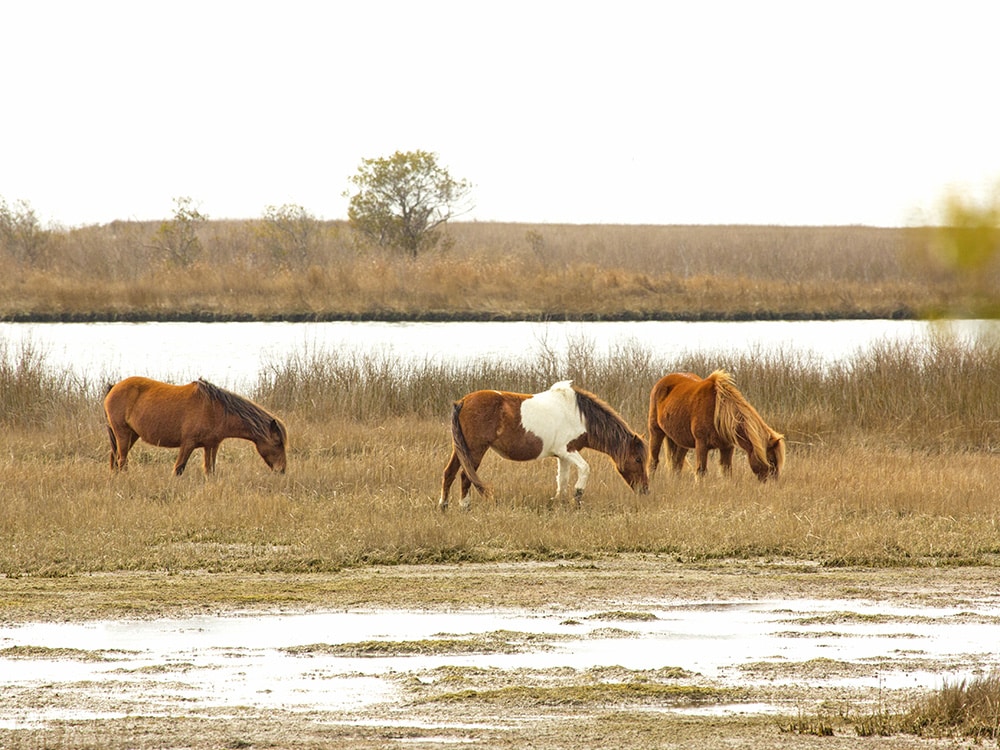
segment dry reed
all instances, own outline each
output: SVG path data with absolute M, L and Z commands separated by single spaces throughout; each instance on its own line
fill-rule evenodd
M 448 242 L 414 261 L 390 250 L 362 247 L 347 227 L 337 222 L 317 223 L 315 239 L 303 256 L 274 255 L 251 221 L 207 222 L 197 228 L 201 252 L 188 266 L 179 267 L 156 245 L 156 223 L 120 222 L 53 233 L 36 264 L 11 261 L 0 283 L 0 319 L 66 319 L 383 318 L 681 318 L 870 317 L 911 316 L 925 310 L 966 315 L 996 303 L 982 294 L 1000 286 L 1000 260 L 980 271 L 981 283 L 971 288 L 928 261 L 930 234 L 924 230 L 859 227 L 688 227 L 537 225 L 462 223 L 450 225 Z
M 99 388 L 70 382 L 28 352 L 0 380 L 4 430 L 0 438 L 0 473 L 5 501 L 0 508 L 0 574 L 54 575 L 114 570 L 327 571 L 355 565 L 481 560 L 575 558 L 636 551 L 690 560 L 744 557 L 814 559 L 826 565 L 899 565 L 992 564 L 1000 550 L 996 501 L 1000 348 L 989 339 L 970 344 L 942 339 L 925 347 L 876 347 L 837 367 L 823 368 L 806 361 L 741 356 L 719 363 L 695 355 L 667 362 L 642 349 L 626 349 L 619 358 L 593 356 L 583 341 L 565 357 L 543 353 L 527 368 L 481 362 L 462 367 L 431 364 L 403 367 L 391 359 L 302 352 L 263 370 L 253 397 L 287 420 L 292 440 L 288 475 L 271 475 L 248 443 L 228 440 L 220 451 L 218 475 L 207 479 L 195 470 L 178 479 L 169 474 L 175 452 L 140 445 L 128 475 L 111 477 Z M 790 442 L 788 469 L 779 483 L 759 485 L 739 453 L 733 477 L 657 474 L 649 496 L 633 496 L 603 455 L 588 452 L 593 471 L 582 512 L 552 501 L 555 465 L 546 461 L 517 464 L 489 455 L 480 474 L 496 488 L 494 503 L 475 497 L 472 513 L 435 511 L 441 473 L 450 449 L 447 419 L 449 401 L 476 387 L 502 387 L 531 392 L 547 388 L 557 372 L 604 396 L 637 429 L 644 432 L 647 389 L 666 370 L 710 371 L 719 365 L 732 371 L 745 395 Z

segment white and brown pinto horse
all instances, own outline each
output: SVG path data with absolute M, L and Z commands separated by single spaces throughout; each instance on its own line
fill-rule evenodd
M 648 491 L 647 444 L 608 404 L 589 392 L 572 386 L 571 380 L 555 383 L 548 391 L 533 395 L 489 390 L 474 391 L 454 403 L 452 417 L 453 452 L 444 472 L 439 508 L 447 510 L 449 489 L 461 469 L 461 504 L 468 510 L 470 489 L 473 485 L 484 496 L 491 494 L 476 472 L 487 451 L 491 448 L 505 458 L 516 461 L 526 461 L 553 456 L 558 460 L 556 500 L 563 496 L 572 466 L 577 470 L 574 498 L 579 506 L 588 480 L 590 467 L 579 452 L 585 447 L 605 453 L 612 458 L 620 474 L 633 490 Z

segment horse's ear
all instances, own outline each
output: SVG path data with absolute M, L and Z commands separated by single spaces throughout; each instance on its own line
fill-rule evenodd
M 280 425 L 276 419 L 272 418 L 269 428 L 272 436 L 276 439 L 281 440 L 283 443 L 284 437 L 284 433 Z

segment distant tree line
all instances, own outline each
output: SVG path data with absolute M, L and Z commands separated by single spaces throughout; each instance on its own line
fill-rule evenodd
M 349 199 L 348 221 L 361 240 L 380 247 L 396 248 L 414 258 L 422 251 L 434 247 L 440 239 L 439 228 L 452 218 L 468 210 L 471 184 L 464 180 L 454 179 L 433 152 L 419 151 L 397 152 L 390 157 L 364 159 L 350 182 L 353 187 L 342 194 Z M 305 263 L 322 232 L 322 223 L 301 205 L 266 206 L 256 226 L 256 239 L 265 246 L 276 263 L 283 266 Z M 152 239 L 152 246 L 166 262 L 179 267 L 191 267 L 203 253 L 198 231 L 208 218 L 190 197 L 175 197 L 173 215 L 161 222 Z M 32 206 L 25 200 L 17 200 L 11 205 L 0 195 L 0 248 L 5 256 L 19 264 L 33 265 L 42 260 L 52 232 L 42 227 Z
M 362 160 L 357 172 L 349 178 L 347 226 L 352 230 L 349 242 L 354 252 L 385 248 L 413 258 L 439 244 L 443 225 L 470 209 L 471 183 L 453 177 L 433 153 L 418 150 Z M 979 288 L 992 282 L 993 274 L 984 272 L 1000 260 L 1000 187 L 992 199 L 980 204 L 957 194 L 944 198 L 941 225 L 931 228 L 911 260 L 950 276 L 970 288 L 996 298 L 996 291 Z M 339 231 L 337 224 L 321 221 L 299 204 L 268 205 L 258 219 L 250 221 L 251 232 L 243 237 L 244 250 L 250 246 L 280 268 L 306 267 L 321 254 L 329 254 L 331 236 Z M 161 222 L 152 233 L 141 232 L 141 248 L 137 248 L 134 236 L 127 252 L 140 252 L 150 260 L 181 268 L 190 268 L 204 257 L 203 239 L 208 218 L 190 197 L 176 197 L 172 215 Z M 21 198 L 10 203 L 0 195 L 0 256 L 18 267 L 37 267 L 57 251 L 60 233 L 42 226 L 31 204 Z M 545 251 L 545 239 L 533 229 L 527 239 L 537 256 Z

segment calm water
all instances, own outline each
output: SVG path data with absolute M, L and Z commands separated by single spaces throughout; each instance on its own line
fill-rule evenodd
M 563 355 L 568 348 L 583 344 L 602 356 L 621 346 L 640 345 L 665 358 L 686 353 L 792 353 L 832 363 L 882 341 L 926 342 L 935 325 L 921 321 L 849 320 L 839 321 L 665 322 L 538 323 L 524 322 L 401 323 L 361 322 L 297 323 L 134 323 L 42 324 L 0 323 L 0 354 L 14 355 L 24 341 L 41 350 L 50 366 L 103 382 L 138 373 L 169 381 L 185 382 L 201 376 L 231 388 L 253 383 L 263 367 L 284 362 L 290 355 L 327 352 L 381 354 L 404 360 L 459 363 L 479 359 L 533 359 L 546 349 Z M 963 321 L 947 325 L 960 336 L 972 337 L 990 329 L 987 322 Z

